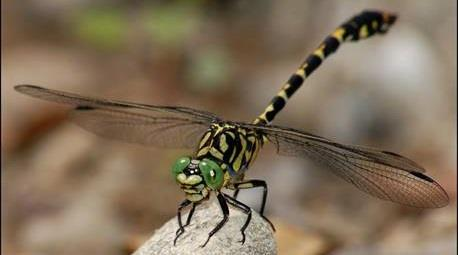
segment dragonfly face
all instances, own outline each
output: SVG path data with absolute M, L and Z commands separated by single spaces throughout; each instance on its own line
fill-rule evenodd
M 219 165 L 215 162 L 209 159 L 205 158 L 201 160 L 193 159 L 190 157 L 182 157 L 176 161 L 172 168 L 172 174 L 179 186 L 185 193 L 187 199 L 193 202 L 197 202 L 208 198 L 211 190 L 219 190 L 223 186 L 224 178 L 224 173 Z

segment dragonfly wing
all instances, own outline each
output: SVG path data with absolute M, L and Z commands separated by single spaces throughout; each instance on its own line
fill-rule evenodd
M 16 91 L 38 98 L 54 102 L 71 105 L 75 108 L 71 112 L 71 119 L 77 124 L 85 129 L 103 137 L 134 143 L 157 147 L 176 148 L 195 148 L 203 133 L 208 129 L 212 122 L 219 120 L 216 116 L 210 113 L 189 108 L 181 107 L 157 106 L 119 101 L 86 97 L 71 93 L 47 89 L 31 85 L 21 85 L 15 87 Z
M 71 120 L 81 127 L 102 137 L 134 143 L 163 148 L 195 148 L 203 133 L 208 129 L 210 124 L 205 124 L 201 122 L 182 118 L 161 117 L 129 112 L 121 110 L 94 108 L 76 108 L 71 113 Z
M 306 157 L 323 164 L 334 173 L 351 183 L 361 190 L 382 199 L 416 207 L 429 208 L 442 207 L 448 204 L 449 199 L 447 194 L 441 186 L 431 178 L 424 174 L 425 170 L 413 161 L 395 153 L 364 147 L 340 144 L 325 138 L 296 130 L 275 126 L 261 126 L 251 125 L 252 128 L 256 129 L 265 135 L 267 139 L 276 145 L 279 154 L 290 156 Z

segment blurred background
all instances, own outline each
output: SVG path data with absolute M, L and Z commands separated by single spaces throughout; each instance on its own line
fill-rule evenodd
M 276 235 L 280 254 L 456 254 L 456 101 L 456 1 L 311 1 L 297 0 L 275 1 L 143 1 L 35 0 L 13 1 L 3 0 L 2 5 L 2 60 L 1 64 L 2 120 L 2 254 L 129 254 L 151 235 L 155 229 L 174 216 L 183 195 L 170 176 L 169 169 L 176 158 L 193 151 L 150 148 L 102 139 L 79 128 L 66 120 L 67 107 L 30 98 L 15 92 L 12 86 L 24 83 L 88 95 L 161 105 L 180 105 L 211 111 L 227 119 L 250 121 L 261 112 L 283 83 L 313 49 L 342 22 L 366 8 L 391 11 L 400 15 L 397 22 L 387 35 L 344 45 L 311 76 L 275 120 L 275 124 L 303 130 L 344 143 L 366 145 L 400 153 L 418 162 L 447 190 L 452 202 L 445 208 L 430 210 L 410 208 L 370 197 L 330 173 L 304 160 L 277 156 L 271 146 L 266 146 L 248 173 L 248 178 L 265 178 L 270 188 L 266 213 L 278 228 Z M 258 209 L 261 190 L 241 193 L 241 200 Z

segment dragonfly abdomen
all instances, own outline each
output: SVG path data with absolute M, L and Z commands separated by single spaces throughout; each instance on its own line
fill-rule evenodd
M 370 37 L 376 34 L 384 34 L 396 20 L 396 16 L 393 14 L 375 11 L 365 11 L 355 16 L 340 26 L 332 33 L 315 49 L 313 53 L 309 55 L 297 70 L 282 87 L 278 93 L 273 98 L 262 114 L 255 119 L 254 124 L 270 124 L 278 113 L 283 109 L 289 99 L 300 87 L 306 78 L 316 70 L 327 57 L 336 51 L 343 42 L 350 41 L 356 41 Z

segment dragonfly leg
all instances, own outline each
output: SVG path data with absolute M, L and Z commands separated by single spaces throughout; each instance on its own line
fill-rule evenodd
M 177 234 L 181 231 L 185 232 L 184 231 L 184 227 L 188 226 L 189 225 L 194 212 L 196 207 L 199 204 L 195 203 L 192 203 L 192 205 L 191 209 L 188 214 L 186 222 L 184 225 L 180 225 L 181 223 L 181 215 L 180 211 L 179 214 L 180 216 L 176 216 L 180 218 L 178 221 L 180 227 L 181 228 L 177 229 L 176 234 Z
M 197 203 L 193 203 L 192 206 L 191 210 L 189 211 L 187 219 L 185 225 L 182 227 L 185 227 L 189 225 L 192 217 L 194 213 L 195 209 L 197 205 Z
M 182 223 L 181 215 L 181 211 L 190 204 L 192 203 L 192 202 L 186 199 L 180 205 L 177 210 L 177 218 L 179 227 L 177 231 L 176 232 L 176 236 L 174 240 L 174 247 L 176 244 L 176 242 L 180 236 L 184 233 L 184 227 Z M 188 223 L 189 220 L 190 222 L 190 217 L 188 214 L 188 219 L 186 223 Z M 194 204 L 192 210 L 193 213 L 194 206 Z M 190 214 L 191 216 L 191 211 Z
M 223 218 L 217 225 L 209 234 L 207 239 L 203 245 L 201 245 L 202 248 L 206 246 L 211 237 L 223 227 L 227 221 L 229 216 L 229 209 L 225 198 L 222 193 L 218 192 L 217 197 L 219 203 L 223 213 Z
M 240 231 L 241 231 L 242 235 L 242 239 L 240 242 L 243 244 L 245 241 L 245 231 L 249 224 L 251 220 L 252 212 L 250 207 L 237 200 L 229 195 L 223 194 L 225 198 L 226 198 L 228 203 L 237 208 L 241 210 L 246 214 L 247 214 L 247 218 L 245 222 Z
M 230 189 L 234 189 L 235 191 L 234 195 L 236 195 L 240 189 L 249 189 L 253 188 L 262 187 L 263 189 L 263 194 L 261 207 L 260 212 L 261 217 L 268 222 L 275 232 L 275 228 L 271 221 L 266 217 L 264 215 L 264 211 L 267 197 L 268 191 L 267 183 L 263 180 L 248 180 L 246 181 L 245 181 L 234 183 L 230 186 L 229 187 Z
M 240 189 L 236 188 L 233 194 L 233 198 L 236 199 L 237 199 Z

